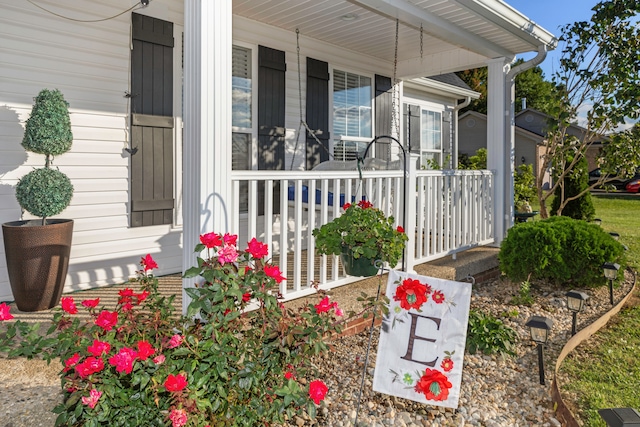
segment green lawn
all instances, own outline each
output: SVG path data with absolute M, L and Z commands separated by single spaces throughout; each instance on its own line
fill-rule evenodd
M 597 409 L 617 407 L 631 407 L 640 410 L 640 365 L 637 361 L 640 345 L 640 305 L 625 309 L 605 328 L 596 334 L 588 344 L 579 346 L 563 363 L 561 371 L 567 373 L 572 380 L 562 385 L 562 389 L 574 396 L 579 418 L 584 422 L 584 427 L 607 426 L 598 414 Z M 621 242 L 630 248 L 627 253 L 629 264 L 637 271 L 640 265 L 640 196 L 596 196 L 592 198 L 596 209 L 596 216 L 602 220 L 602 226 L 606 231 L 619 233 Z

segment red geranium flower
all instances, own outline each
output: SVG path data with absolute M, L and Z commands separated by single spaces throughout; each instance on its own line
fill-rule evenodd
M 266 275 L 274 279 L 277 283 L 281 283 L 284 280 L 286 280 L 286 278 L 282 276 L 278 266 L 272 266 L 268 264 L 264 266 L 264 271 Z
M 73 297 L 62 297 L 61 302 L 61 306 L 64 311 L 70 314 L 74 314 L 78 313 L 78 311 L 76 305 L 75 305 Z
M 255 237 L 250 241 L 248 243 L 248 247 L 247 251 L 250 253 L 253 258 L 259 259 L 264 257 L 268 255 L 268 245 L 265 244 L 259 241 Z
M 448 372 L 452 370 L 454 366 L 454 364 L 451 358 L 446 358 L 442 361 L 441 366 L 441 368 L 446 372 Z
M 342 207 L 343 210 L 347 210 L 351 205 L 350 203 L 345 203 Z
M 118 319 L 118 312 L 114 311 L 115 312 L 111 312 L 104 310 L 96 317 L 95 324 L 100 327 L 109 332 L 117 323 Z
M 94 340 L 92 345 L 87 348 L 88 352 L 92 354 L 92 355 L 96 357 L 100 357 L 103 353 L 107 353 L 111 350 L 111 345 L 107 342 L 103 342 L 98 340 Z
M 173 392 L 177 392 L 182 390 L 188 385 L 187 380 L 185 375 L 181 374 L 175 375 L 171 374 L 170 373 L 165 381 L 164 385 L 167 391 Z
M 438 370 L 426 368 L 425 372 L 416 384 L 415 389 L 416 392 L 424 394 L 427 400 L 443 401 L 447 399 L 449 390 L 452 386 L 447 377 Z
M 404 233 L 405 231 L 403 227 L 399 225 L 397 227 L 397 231 L 401 233 Z
M 443 293 L 441 291 L 437 290 L 435 291 L 434 291 L 432 295 L 432 299 L 435 303 L 440 304 L 444 302 L 445 301 L 445 297 Z
M 373 204 L 370 202 L 366 200 L 362 200 L 358 202 L 358 206 L 363 209 L 365 209 L 373 207 Z
M 94 308 L 99 304 L 100 298 L 97 298 L 92 300 L 86 299 L 88 300 L 84 300 L 80 303 L 85 307 L 90 308 Z
M 409 311 L 411 308 L 420 309 L 421 305 L 427 301 L 430 290 L 427 285 L 421 283 L 417 280 L 408 278 L 403 281 L 401 286 L 398 287 L 394 296 L 394 301 L 399 301 L 402 308 Z
M 3 302 L 3 303 L 0 304 L 0 321 L 9 320 L 13 319 L 15 317 L 14 316 L 10 314 L 10 306 Z
M 249 302 L 251 299 L 251 293 L 249 292 L 242 294 L 242 302 Z
M 208 248 L 212 248 L 223 245 L 222 244 L 222 240 L 220 235 L 216 233 L 211 232 L 200 236 L 200 240 L 202 244 L 203 244 Z
M 141 262 L 140 263 L 143 268 L 145 272 L 149 270 L 156 269 L 158 268 L 158 265 L 149 253 L 143 258 L 141 258 Z
M 320 380 L 315 380 L 310 382 L 309 387 L 309 397 L 313 400 L 315 404 L 319 405 L 324 398 L 329 388 Z

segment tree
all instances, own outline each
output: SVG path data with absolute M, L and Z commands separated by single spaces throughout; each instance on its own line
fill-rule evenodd
M 564 183 L 556 187 L 555 194 L 552 204 L 552 215 L 557 214 L 562 200 L 571 199 L 565 205 L 561 211 L 563 215 L 574 219 L 590 221 L 595 217 L 595 211 L 590 192 L 583 190 L 589 186 L 588 165 L 586 158 L 582 156 L 581 157 L 570 172 L 563 177 Z
M 632 132 L 624 132 L 613 135 L 602 151 L 602 155 L 598 160 L 604 175 L 599 181 L 572 195 L 567 191 L 565 178 L 572 174 L 577 164 L 592 144 L 624 123 L 626 118 L 636 119 L 640 114 L 640 29 L 637 25 L 640 3 L 636 0 L 609 0 L 598 3 L 593 9 L 594 13 L 590 20 L 577 22 L 564 26 L 560 40 L 563 46 L 559 69 L 553 76 L 553 82 L 561 89 L 555 93 L 557 97 L 556 106 L 548 113 L 552 118 L 543 155 L 543 162 L 551 166 L 557 179 L 547 191 L 543 190 L 542 174 L 537 183 L 541 217 L 548 217 L 546 201 L 550 195 L 556 192 L 561 196 L 553 210 L 560 216 L 568 203 L 579 198 L 596 186 L 606 183 L 607 173 L 628 175 L 640 165 L 639 140 L 632 137 Z M 581 124 L 585 129 L 580 138 L 569 134 L 568 129 L 579 117 L 579 113 L 586 110 L 586 116 Z
M 523 99 L 526 99 L 526 106 L 548 114 L 551 110 L 557 98 L 554 93 L 556 89 L 555 85 L 551 82 L 545 80 L 544 73 L 540 67 L 535 67 L 518 74 L 516 77 L 515 112 L 522 111 Z M 459 72 L 458 75 L 471 89 L 481 94 L 479 99 L 473 101 L 461 112 L 468 111 L 474 111 L 487 114 L 487 87 L 488 71 L 487 67 L 480 68 Z M 516 66 L 525 61 L 518 59 L 512 66 Z

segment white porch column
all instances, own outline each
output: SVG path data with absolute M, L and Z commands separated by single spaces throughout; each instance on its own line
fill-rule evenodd
M 199 241 L 199 234 L 213 231 L 223 233 L 229 230 L 229 218 L 234 213 L 229 211 L 231 188 L 230 176 L 231 168 L 231 86 L 232 26 L 232 0 L 185 0 L 184 53 L 184 77 L 183 206 L 184 223 L 183 230 L 183 271 L 196 265 L 193 249 Z M 190 301 L 183 289 L 183 313 Z M 194 280 L 183 280 L 183 288 L 193 286 Z
M 499 58 L 488 61 L 487 110 L 487 168 L 495 171 L 494 192 L 494 216 L 493 225 L 495 242 L 498 246 L 504 238 L 513 221 L 513 163 L 514 149 L 510 135 L 511 122 L 510 113 L 511 85 L 508 78 L 508 73 L 510 69 L 509 60 L 505 58 Z

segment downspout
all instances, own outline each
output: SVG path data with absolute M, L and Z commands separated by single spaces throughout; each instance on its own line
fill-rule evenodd
M 452 117 L 453 125 L 453 130 L 454 134 L 451 142 L 453 146 L 451 150 L 452 156 L 453 157 L 450 164 L 453 169 L 457 169 L 458 167 L 458 114 L 459 110 L 468 106 L 471 102 L 471 97 L 467 96 L 465 100 L 461 103 L 457 105 L 453 108 L 453 119 Z
M 505 231 L 511 228 L 514 223 L 514 177 L 515 135 L 515 77 L 519 74 L 536 66 L 543 62 L 547 55 L 548 45 L 539 45 L 538 52 L 535 57 L 514 67 L 507 73 L 505 93 L 506 99 L 506 105 L 509 105 L 509 119 L 508 123 L 505 127 L 505 145 L 504 149 L 509 155 L 506 160 L 505 171 L 505 188 L 509 190 L 505 201 L 508 205 L 506 211 L 508 214 L 505 219 Z

